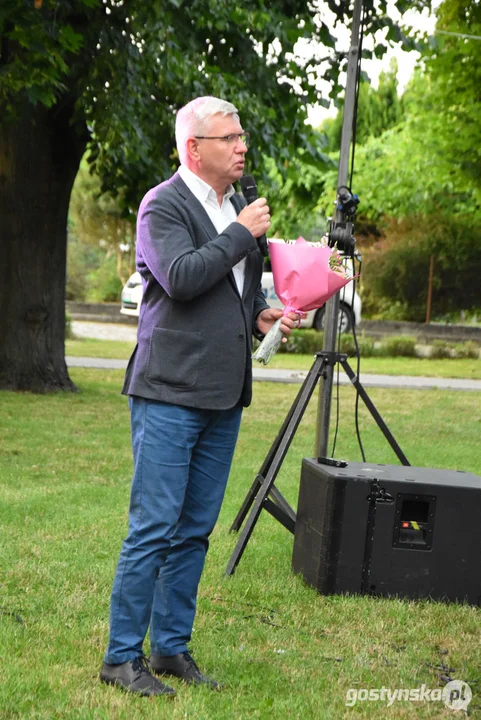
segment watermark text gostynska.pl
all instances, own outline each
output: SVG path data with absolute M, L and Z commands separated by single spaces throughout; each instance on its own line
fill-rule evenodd
M 420 702 L 429 702 L 442 701 L 449 708 L 455 710 L 466 710 L 472 698 L 472 691 L 468 684 L 459 680 L 452 680 L 442 688 L 430 689 L 424 684 L 416 688 L 399 688 L 391 689 L 384 686 L 380 688 L 348 688 L 346 695 L 346 707 L 353 707 L 359 702 L 385 702 L 389 708 L 395 702 L 399 701 Z

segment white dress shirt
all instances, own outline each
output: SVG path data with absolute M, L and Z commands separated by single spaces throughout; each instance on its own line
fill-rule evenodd
M 226 192 L 223 197 L 222 205 L 219 205 L 216 193 L 212 187 L 184 165 L 180 165 L 178 170 L 179 174 L 189 189 L 204 208 L 218 233 L 222 233 L 225 228 L 237 219 L 237 215 L 236 211 L 230 199 L 235 192 L 234 186 L 229 185 Z M 241 296 L 243 291 L 246 259 L 244 258 L 232 268 L 238 291 Z

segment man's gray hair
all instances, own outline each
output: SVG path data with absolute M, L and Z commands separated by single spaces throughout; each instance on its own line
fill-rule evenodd
M 237 120 L 239 120 L 238 110 L 233 104 L 219 98 L 209 96 L 205 96 L 194 99 L 179 110 L 176 117 L 175 130 L 176 143 L 180 161 L 184 163 L 187 157 L 186 146 L 188 138 L 198 135 L 203 135 L 209 120 L 212 116 L 220 113 L 224 115 L 232 115 Z

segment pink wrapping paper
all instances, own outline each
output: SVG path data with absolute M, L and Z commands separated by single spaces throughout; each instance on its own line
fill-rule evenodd
M 334 250 L 328 247 L 312 246 L 300 236 L 295 243 L 288 243 L 269 241 L 269 253 L 272 267 L 274 286 L 277 295 L 285 306 L 284 315 L 291 311 L 297 311 L 306 312 L 320 307 L 332 296 L 353 279 L 333 270 L 329 266 L 329 259 Z

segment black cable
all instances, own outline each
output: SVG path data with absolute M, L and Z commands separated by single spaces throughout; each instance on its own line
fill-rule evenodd
M 363 462 L 366 462 L 366 459 L 360 434 L 359 421 L 359 404 L 360 394 L 358 388 L 356 388 L 355 415 L 355 422 L 356 434 Z M 354 318 L 353 327 L 353 337 L 356 348 L 357 365 L 356 372 L 358 380 L 360 380 L 360 364 L 361 356 L 355 326 L 355 320 Z M 353 295 L 356 293 L 356 279 L 353 279 L 354 286 L 353 289 Z M 362 261 L 359 261 L 359 276 L 361 275 Z
M 340 365 L 337 361 L 336 386 L 336 422 L 332 448 L 331 457 L 335 457 L 335 451 L 339 426 L 340 416 Z M 341 338 L 342 316 L 343 311 L 341 306 L 339 318 L 340 318 L 337 336 L 337 354 L 339 355 L 341 351 Z M 345 286 L 342 290 L 341 302 L 345 300 Z M 354 300 L 354 293 L 353 295 L 353 302 Z
M 335 457 L 335 451 L 338 431 L 339 427 L 340 413 L 340 373 L 339 362 L 337 362 L 336 385 L 336 420 L 331 457 Z M 340 333 L 340 327 L 338 328 L 337 343 L 337 352 L 339 356 L 340 350 L 340 339 L 341 331 Z

